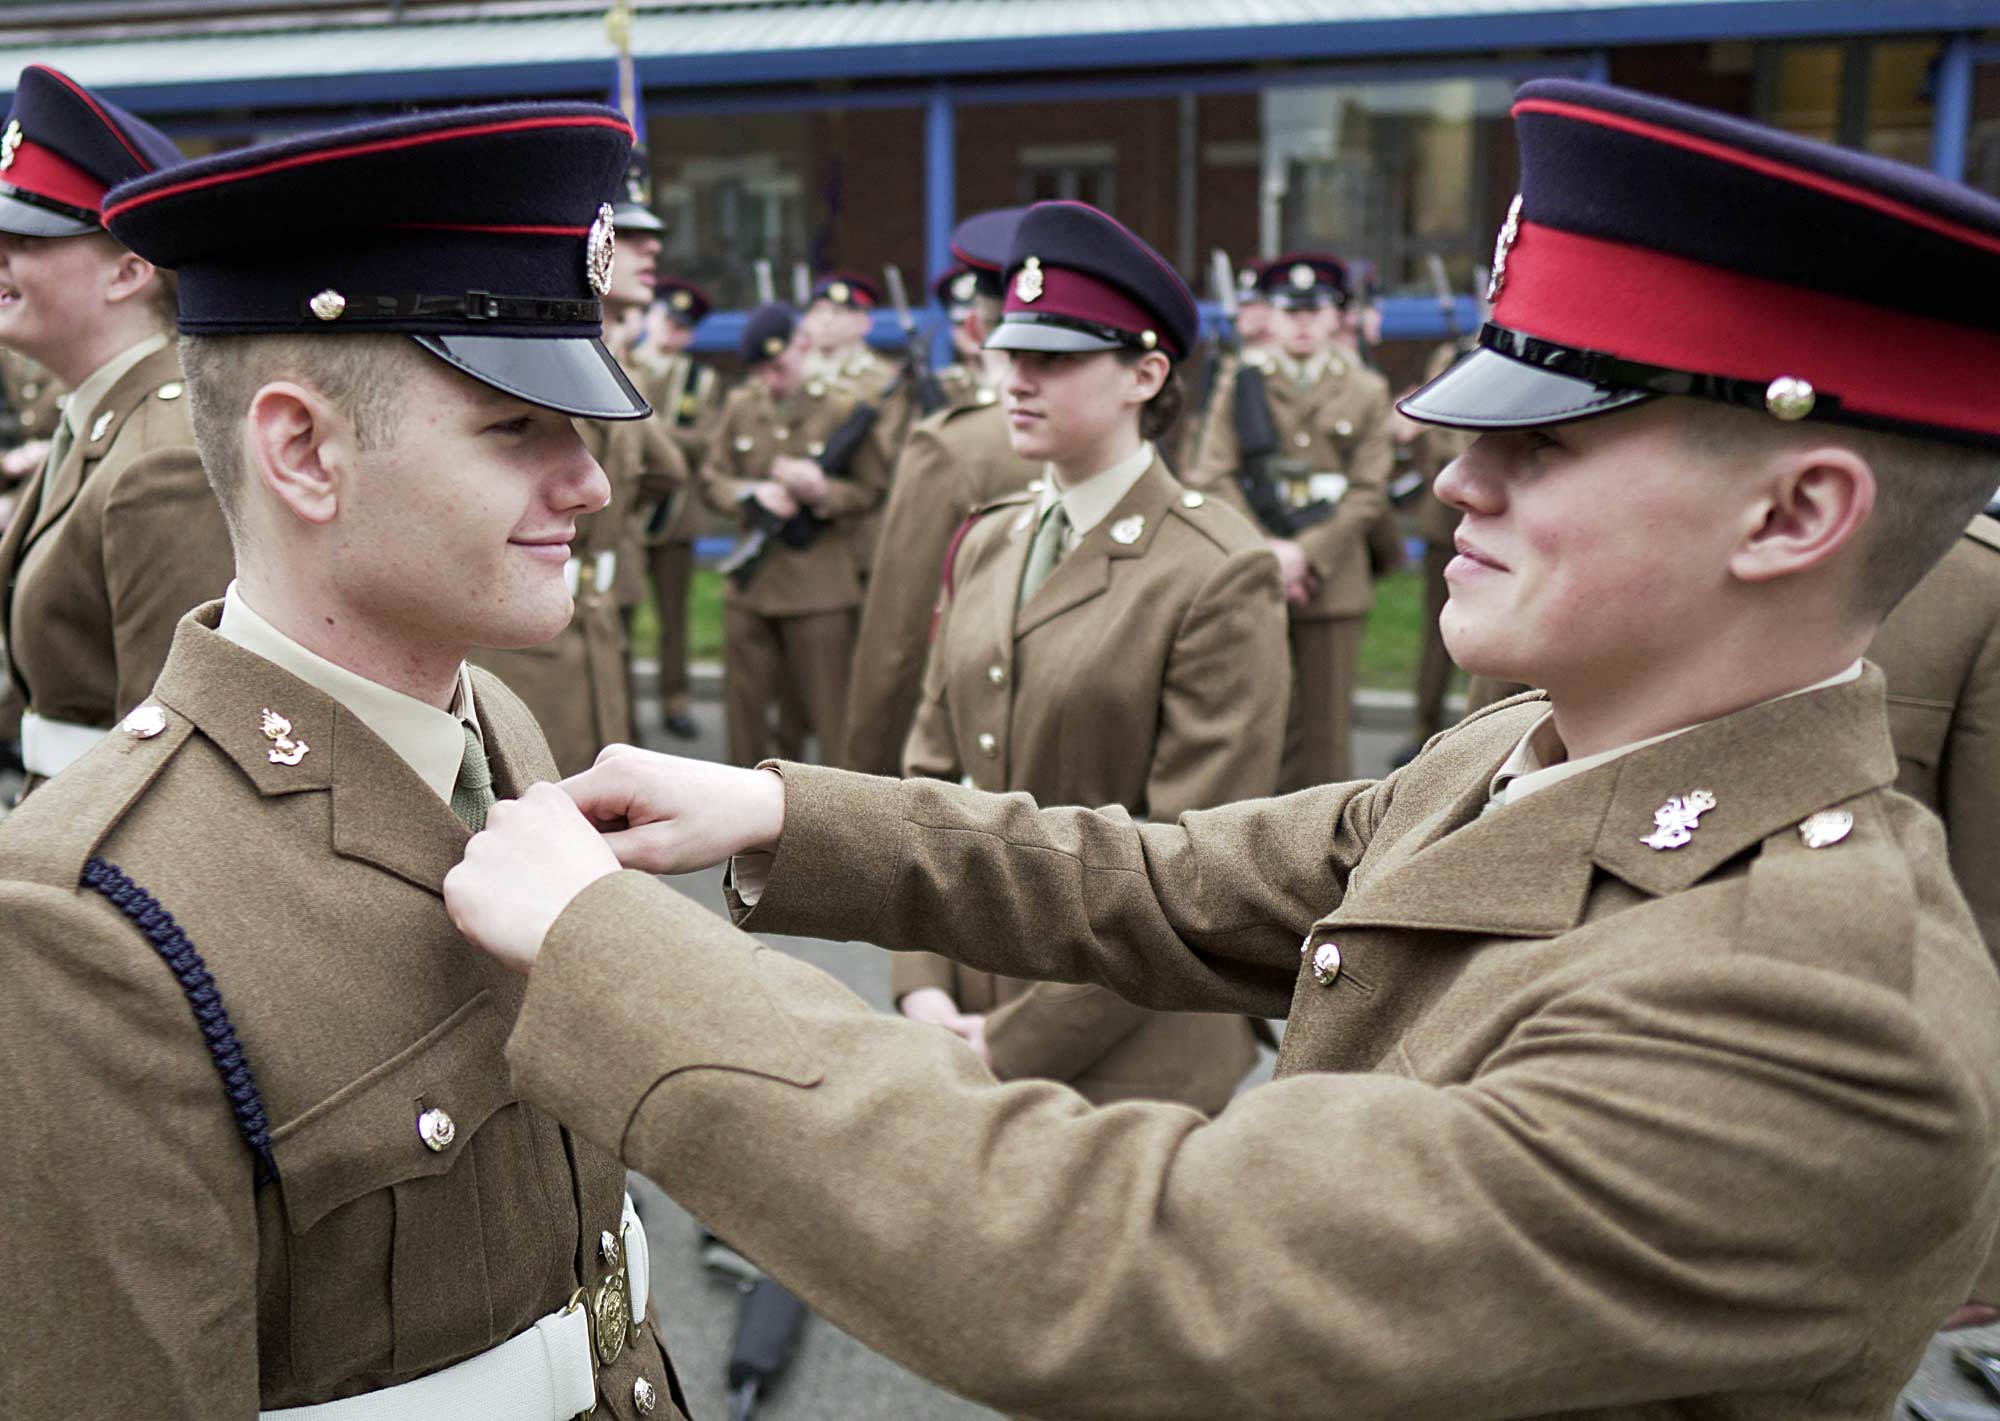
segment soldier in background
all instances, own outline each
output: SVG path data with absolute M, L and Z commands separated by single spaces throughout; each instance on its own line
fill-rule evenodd
M 713 305 L 700 286 L 670 275 L 656 281 L 658 297 L 642 340 L 635 349 L 637 369 L 652 405 L 690 470 L 698 470 L 705 461 L 722 405 L 722 384 L 714 368 L 696 362 L 690 350 L 696 330 Z M 640 506 L 647 572 L 652 582 L 658 619 L 658 682 L 664 730 L 676 739 L 691 740 L 700 733 L 691 713 L 688 655 L 688 605 L 694 562 L 694 544 L 707 522 L 705 504 L 691 482 L 672 496 Z
M 977 304 L 984 284 L 980 269 L 960 262 L 933 283 L 932 293 L 945 314 L 955 361 L 932 373 L 950 409 L 993 404 L 997 398 L 995 377 L 980 341 L 992 325 L 977 319 Z M 995 280 L 989 272 L 985 281 Z
M 897 462 L 856 643 L 847 707 L 847 742 L 839 763 L 875 775 L 899 773 L 905 739 L 917 708 L 935 611 L 939 605 L 941 568 L 953 535 L 978 506 L 1029 484 L 1040 466 L 1013 453 L 1004 411 L 993 392 L 1004 377 L 1005 357 L 982 347 L 1001 317 L 1001 270 L 1021 209 L 1003 209 L 969 218 L 952 233 L 952 251 L 972 275 L 974 290 L 958 329 L 972 345 L 966 365 L 977 372 L 970 381 L 989 396 L 937 412 L 914 426 Z
M 1386 506 L 1386 483 L 1393 460 L 1388 386 L 1334 345 L 1348 297 L 1347 269 L 1330 253 L 1300 253 L 1278 258 L 1265 267 L 1259 284 L 1272 310 L 1272 347 L 1246 350 L 1229 381 L 1218 386 L 1190 483 L 1230 501 L 1258 521 L 1280 562 L 1290 613 L 1290 644 L 1295 677 L 1281 792 L 1351 778 L 1352 709 L 1362 635 L 1374 597 L 1368 534 Z M 1268 448 L 1246 448 L 1243 430 L 1257 425 L 1266 433 Z
M 846 469 L 832 473 L 819 462 L 862 403 L 853 392 L 807 375 L 809 342 L 790 308 L 774 304 L 758 308 L 746 322 L 738 351 L 750 375 L 728 396 L 701 477 L 701 490 L 712 508 L 737 519 L 746 536 L 724 589 L 724 691 L 729 757 L 736 764 L 755 765 L 772 750 L 771 714 L 787 685 L 796 693 L 825 759 L 836 758 L 843 743 L 846 690 L 862 593 L 861 520 L 881 502 L 888 475 L 875 439 L 862 436 Z
M 1424 479 L 1424 489 L 1416 495 L 1415 521 L 1424 546 L 1422 571 L 1424 599 L 1423 639 L 1416 685 L 1412 753 L 1444 727 L 1444 703 L 1454 668 L 1438 621 L 1449 593 L 1443 570 L 1454 554 L 1453 539 L 1461 514 L 1434 493 L 1436 476 L 1473 441 L 1466 431 L 1419 423 L 1396 413 L 1393 426 L 1397 440 L 1407 450 L 1414 472 Z M 1422 383 L 1428 383 L 1445 372 L 1462 351 L 1458 341 L 1440 343 L 1427 361 Z
M 41 364 L 8 348 L 0 347 L 0 532 L 5 532 L 21 480 L 41 469 L 66 390 Z

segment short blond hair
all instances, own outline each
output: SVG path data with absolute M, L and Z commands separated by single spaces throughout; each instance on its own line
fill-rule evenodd
M 1857 612 L 1878 619 L 1886 616 L 1962 536 L 1968 524 L 1993 498 L 2000 483 L 2000 450 L 1923 436 L 1814 421 L 1803 424 L 1781 422 L 1761 412 L 1708 401 L 1685 400 L 1700 416 L 1682 423 L 1693 453 L 1704 458 L 1748 457 L 1809 442 L 1838 444 L 1865 460 L 1875 477 L 1876 497 L 1873 512 L 1860 534 L 1860 560 L 1854 607 Z
M 242 438 L 244 422 L 257 391 L 275 380 L 290 380 L 314 389 L 349 416 L 362 449 L 377 448 L 393 439 L 399 422 L 407 363 L 421 357 L 418 347 L 405 334 L 369 333 L 333 336 L 282 334 L 181 336 L 179 352 L 188 390 L 191 422 L 199 455 L 233 538 L 241 545 L 242 487 L 246 474 Z

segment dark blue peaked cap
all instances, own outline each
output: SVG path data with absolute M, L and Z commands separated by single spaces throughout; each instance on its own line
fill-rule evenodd
M 1176 361 L 1190 354 L 1199 333 L 1199 313 L 1186 284 L 1153 248 L 1102 210 L 1076 201 L 1047 201 L 1031 206 L 1016 225 L 1006 265 L 1007 280 L 1003 319 L 986 343 L 996 349 L 1084 352 L 1124 348 L 1161 351 Z
M 457 369 L 501 391 L 564 413 L 608 419 L 641 418 L 651 411 L 601 342 L 601 304 L 616 249 L 612 205 L 620 197 L 632 135 L 623 115 L 599 105 L 569 104 L 504 105 L 434 113 L 355 126 L 231 152 L 122 184 L 105 199 L 106 226 L 129 249 L 180 275 L 180 331 L 191 334 L 402 332 Z
M 797 326 L 797 317 L 793 309 L 782 303 L 768 303 L 753 310 L 747 318 L 739 336 L 738 353 L 744 365 L 754 367 L 780 355 L 791 341 Z
M 102 201 L 108 189 L 123 181 L 180 164 L 183 156 L 172 141 L 149 125 L 48 66 L 30 65 L 21 70 L 5 127 L 0 130 L 0 231 L 32 236 L 76 236 L 100 230 Z
M 1522 185 L 1496 250 L 1492 317 L 1472 354 L 1400 405 L 1413 418 L 1472 428 L 1520 427 L 1583 418 L 1668 393 L 1758 408 L 1781 420 L 1815 419 L 1993 446 L 2000 437 L 2000 202 L 1916 168 L 1627 90 L 1551 79 L 1524 85 L 1513 109 L 1521 152 Z

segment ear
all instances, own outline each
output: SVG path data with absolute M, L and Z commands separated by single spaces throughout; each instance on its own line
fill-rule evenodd
M 323 526 L 335 520 L 353 446 L 347 421 L 313 388 L 292 382 L 278 381 L 262 386 L 251 399 L 246 419 L 246 441 L 250 472 L 286 511 L 303 523 Z
M 1780 451 L 1765 465 L 1763 492 L 1744 509 L 1741 537 L 1728 563 L 1730 573 L 1743 582 L 1765 582 L 1824 566 L 1854 540 L 1872 512 L 1877 490 L 1873 469 L 1858 453 L 1836 444 L 1812 444 Z
M 114 304 L 133 299 L 145 293 L 156 276 L 156 269 L 152 263 L 132 252 L 121 250 L 111 269 L 104 289 L 105 299 Z
M 1151 400 L 1163 388 L 1172 369 L 1171 360 L 1162 352 L 1153 349 L 1127 367 L 1131 402 L 1142 405 Z

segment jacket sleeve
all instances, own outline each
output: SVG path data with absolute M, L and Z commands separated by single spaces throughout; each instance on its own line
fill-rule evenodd
M 138 1398 L 148 1415 L 251 1419 L 258 1412 L 257 1237 L 252 1165 L 197 1021 L 168 967 L 115 910 L 94 895 L 14 882 L 0 885 L 0 953 L 7 960 L 8 988 L 0 994 L 0 1085 L 9 1103 L 8 1149 L 0 1153 L 0 1196 L 12 1201 L 0 1241 L 0 1326 L 6 1337 L 8 1414 L 39 1417 L 106 1416 L 129 1412 Z
M 903 744 L 921 697 L 926 649 L 929 645 L 933 610 L 938 602 L 943 555 L 958 525 L 970 512 L 940 440 L 930 428 L 920 425 L 911 435 L 898 462 L 860 622 L 847 708 L 848 744 L 843 764 L 869 774 L 898 774 Z
M 1357 420 L 1355 449 L 1347 471 L 1348 487 L 1332 517 L 1301 532 L 1297 540 L 1321 581 L 1330 581 L 1347 558 L 1366 558 L 1369 530 L 1388 507 L 1387 484 L 1394 462 L 1394 447 L 1389 422 L 1390 406 L 1385 396 L 1371 400 L 1365 414 Z
M 1185 614 L 1168 661 L 1146 794 L 1147 814 L 1156 820 L 1171 820 L 1185 811 L 1267 796 L 1276 791 L 1290 686 L 1285 609 L 1275 557 L 1261 546 L 1234 553 L 1211 575 Z
M 641 501 L 651 503 L 672 497 L 687 485 L 689 478 L 689 466 L 686 458 L 671 437 L 665 421 L 656 415 L 640 422 L 641 458 L 639 467 L 638 496 Z
M 905 777 L 918 777 L 956 782 L 964 775 L 964 765 L 949 702 L 947 663 L 952 604 L 948 602 L 939 617 L 935 638 L 931 642 L 922 670 L 922 683 L 915 714 L 900 749 L 900 773 Z
M 178 621 L 194 607 L 223 595 L 234 572 L 234 557 L 222 512 L 193 446 L 171 446 L 150 451 L 119 471 L 106 499 L 104 518 L 104 565 L 110 608 L 117 676 L 117 711 L 121 715 L 149 695 L 165 662 Z
M 699 482 L 703 500 L 715 511 L 733 518 L 741 516 L 740 502 L 768 475 L 768 469 L 753 474 L 741 467 L 733 444 L 742 419 L 743 403 L 732 395 L 726 405 L 709 444 L 707 456 L 701 467 Z
M 872 510 L 882 501 L 888 487 L 888 470 L 879 433 L 871 430 L 870 436 L 863 439 L 853 458 L 848 478 L 828 478 L 826 492 L 815 510 L 823 517 L 831 520 L 857 517 Z
M 1915 1239 L 1927 1257 L 1986 1244 L 1991 1160 L 1961 1132 L 1984 1109 L 1983 1060 L 1950 1058 L 1902 997 L 1807 966 L 1731 952 L 1641 956 L 1627 972 L 1575 982 L 1531 1011 L 1469 1082 L 1444 1087 L 1394 1074 L 1303 1074 L 1243 1094 L 1211 1121 L 1175 1103 L 1131 1102 L 1100 1110 L 1053 1082 L 996 1083 L 945 1032 L 879 1015 L 822 972 L 759 944 L 646 874 L 602 878 L 572 902 L 550 933 L 508 1051 L 517 1089 L 649 1175 L 839 1328 L 948 1388 L 1006 1412 L 1092 1418 L 1222 1415 L 1250 1420 L 1324 1414 L 1330 1397 L 1349 1421 L 1446 1415 L 1466 1421 L 1632 1406 L 1649 1399 L 1802 1385 L 1845 1364 Z M 1067 938 L 1065 905 L 1054 894 L 1035 902 L 1041 938 Z M 1717 1198 L 1789 1198 L 1787 1210 L 1716 1208 Z M 1904 1171 L 1927 1187 L 1880 1199 L 1876 1181 Z M 1020 926 L 960 908 L 981 934 L 1005 938 Z M 1099 857 L 1079 834 L 1036 855 Z
M 986 1040 L 996 1077 L 1001 1080 L 1046 1079 L 1072 1083 L 1156 1014 L 1100 986 L 1041 982 L 986 1015 Z

